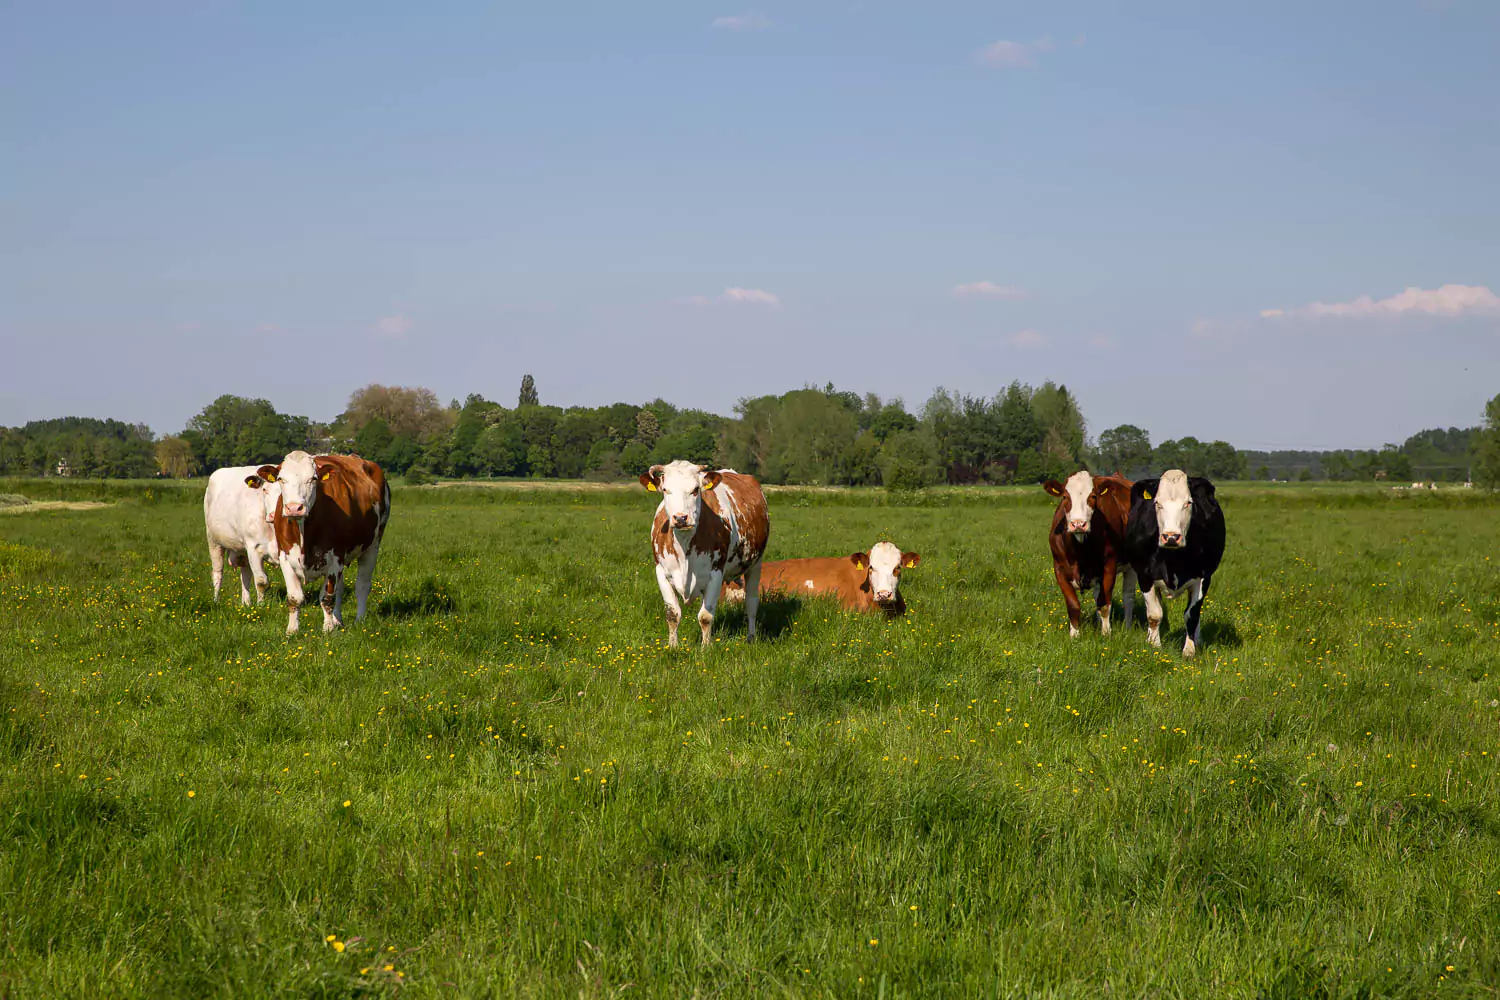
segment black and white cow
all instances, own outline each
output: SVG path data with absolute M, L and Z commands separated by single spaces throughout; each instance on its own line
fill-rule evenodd
M 1182 470 L 1170 470 L 1157 479 L 1144 479 L 1133 484 L 1126 540 L 1130 561 L 1135 570 L 1146 604 L 1150 643 L 1159 646 L 1164 600 L 1186 592 L 1189 598 L 1185 619 L 1184 656 L 1193 656 L 1198 649 L 1202 605 L 1223 555 L 1226 538 L 1225 520 L 1210 480 L 1187 476 Z

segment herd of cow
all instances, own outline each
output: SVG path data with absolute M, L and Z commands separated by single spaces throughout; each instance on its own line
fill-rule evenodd
M 900 615 L 906 610 L 899 589 L 901 571 L 916 566 L 921 557 L 885 541 L 847 556 L 762 562 L 771 529 L 765 495 L 754 476 L 677 461 L 653 467 L 639 477 L 646 490 L 661 494 L 651 532 L 657 582 L 665 605 L 670 645 L 677 646 L 683 606 L 697 600 L 702 643 L 708 644 L 720 599 L 745 603 L 748 640 L 754 641 L 759 599 L 773 593 L 834 597 L 851 610 Z M 378 554 L 390 513 L 391 491 L 380 466 L 355 456 L 317 455 L 295 450 L 278 464 L 221 469 L 212 474 L 203 502 L 215 600 L 219 598 L 225 561 L 240 569 L 242 602 L 265 599 L 265 561 L 278 563 L 285 581 L 289 612 L 287 634 L 297 633 L 300 609 L 310 589 L 319 594 L 325 632 L 341 626 L 344 570 L 356 565 L 357 620 L 364 617 Z M 1173 469 L 1158 478 L 1132 482 L 1117 474 L 1097 477 L 1080 470 L 1063 483 L 1050 479 L 1043 488 L 1058 499 L 1049 534 L 1056 578 L 1066 603 L 1071 636 L 1080 634 L 1081 592 L 1094 588 L 1101 632 L 1109 634 L 1115 580 L 1123 568 L 1125 622 L 1131 624 L 1137 583 L 1146 603 L 1149 641 L 1159 646 L 1165 599 L 1187 594 L 1184 655 L 1192 657 L 1199 647 L 1202 605 L 1225 548 L 1225 522 L 1211 482 Z

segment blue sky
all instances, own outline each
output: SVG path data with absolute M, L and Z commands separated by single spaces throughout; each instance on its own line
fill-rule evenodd
M 1471 425 L 1500 386 L 1499 5 L 1474 0 L 1227 4 L 693 3 L 142 3 L 0 4 L 0 425 L 65 414 L 117 416 L 169 433 L 220 392 L 268 397 L 280 408 L 326 420 L 367 381 L 429 385 L 445 400 L 475 392 L 510 403 L 523 372 L 535 373 L 545 403 L 666 399 L 727 413 L 739 397 L 827 382 L 919 403 L 937 386 L 990 395 L 1012 379 L 1063 381 L 1078 393 L 1094 432 L 1128 420 L 1164 437 L 1224 438 L 1242 446 L 1375 446 L 1427 426 Z

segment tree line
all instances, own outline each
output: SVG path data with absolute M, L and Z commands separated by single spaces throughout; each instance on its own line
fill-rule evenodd
M 329 424 L 279 412 L 267 400 L 225 395 L 208 404 L 178 433 L 157 438 L 145 425 L 71 417 L 0 429 L 0 475 L 67 475 L 105 478 L 191 477 L 223 467 L 257 463 L 297 450 L 357 452 L 412 482 L 435 477 L 511 477 L 619 480 L 631 478 L 651 464 L 680 458 L 739 469 L 772 484 L 867 485 L 909 490 L 942 483 L 1032 483 L 1064 477 L 1080 467 L 1137 477 L 1173 467 L 1218 480 L 1255 479 L 1438 479 L 1500 484 L 1500 395 L 1488 403 L 1482 427 L 1426 430 L 1384 449 L 1315 452 L 1239 450 L 1228 443 L 1187 437 L 1153 443 L 1145 429 L 1125 423 L 1091 437 L 1080 404 L 1067 387 L 1049 381 L 1035 387 L 1016 381 L 988 398 L 938 389 L 914 412 L 902 401 L 825 386 L 741 399 L 730 417 L 657 400 L 592 407 L 545 405 L 532 375 L 525 376 L 513 407 L 473 394 L 445 405 L 427 388 L 373 385 L 352 392 L 343 411 Z

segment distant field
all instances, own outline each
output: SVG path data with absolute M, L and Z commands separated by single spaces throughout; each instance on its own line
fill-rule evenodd
M 1166 648 L 1151 650 L 1140 629 L 1070 641 L 1045 546 L 1050 503 L 1038 488 L 961 488 L 896 499 L 881 491 L 773 492 L 771 557 L 846 553 L 886 536 L 924 557 L 902 580 L 912 614 L 900 622 L 848 617 L 821 601 L 764 606 L 765 642 L 746 646 L 742 612 L 724 613 L 713 649 L 668 651 L 647 536 L 654 498 L 636 488 L 400 487 L 368 621 L 324 638 L 317 609 L 288 642 L 280 584 L 262 609 L 210 603 L 198 484 L 4 482 L 0 492 L 109 506 L 0 516 L 0 942 L 0 996 L 317 996 L 1336 997 L 1495 996 L 1500 961 L 1500 499 L 1474 490 L 1402 495 L 1382 486 L 1238 484 L 1221 489 L 1231 544 L 1204 613 L 1204 655 L 1181 660 L 1181 601 L 1171 605 Z

